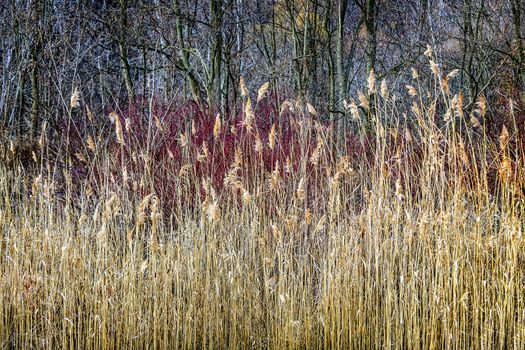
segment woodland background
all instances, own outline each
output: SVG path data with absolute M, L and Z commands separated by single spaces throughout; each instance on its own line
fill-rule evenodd
M 239 104 L 241 76 L 252 92 L 268 80 L 272 94 L 280 101 L 291 97 L 315 106 L 321 120 L 331 121 L 341 133 L 353 126 L 344 108 L 359 91 L 366 91 L 367 79 L 373 69 L 378 80 L 388 79 L 390 91 L 401 96 L 411 78 L 410 67 L 418 71 L 421 84 L 432 77 L 423 53 L 431 45 L 444 74 L 459 69 L 450 87 L 452 94 L 463 91 L 466 115 L 475 109 L 474 102 L 483 96 L 490 107 L 486 123 L 508 111 L 508 98 L 518 107 L 523 98 L 522 91 L 525 79 L 524 4 L 519 0 L 467 0 L 463 1 L 423 0 L 388 1 L 384 0 L 207 0 L 97 1 L 5 0 L 0 3 L 0 73 L 1 77 L 0 122 L 5 135 L 11 139 L 23 137 L 33 139 L 41 133 L 45 123 L 48 136 L 60 136 L 70 117 L 69 98 L 75 89 L 79 90 L 84 107 L 77 114 L 96 116 L 94 124 L 106 124 L 109 119 L 98 117 L 117 106 L 135 104 L 148 99 L 168 103 L 195 100 L 201 106 L 219 111 L 227 119 Z M 410 103 L 400 97 L 399 105 Z

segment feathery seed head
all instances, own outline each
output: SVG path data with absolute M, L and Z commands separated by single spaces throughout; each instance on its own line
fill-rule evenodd
M 368 89 L 369 93 L 374 93 L 375 91 L 375 86 L 376 80 L 375 73 L 374 69 L 371 69 L 369 73 L 368 79 L 367 84 L 368 82 Z
M 72 109 L 76 108 L 80 106 L 80 101 L 79 103 L 80 97 L 80 93 L 78 89 L 78 87 L 75 87 L 74 91 L 71 96 L 70 101 L 70 108 Z
M 221 128 L 221 120 L 219 112 L 216 116 L 213 130 L 213 134 L 215 139 L 219 139 L 218 138 L 220 134 Z
M 269 88 L 269 82 L 265 82 L 260 88 L 258 91 L 257 102 L 259 102 L 263 99 L 267 92 Z

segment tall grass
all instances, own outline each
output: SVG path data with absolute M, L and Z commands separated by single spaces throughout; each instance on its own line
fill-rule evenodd
M 163 134 L 163 117 L 150 118 L 145 138 L 134 137 L 138 131 L 117 120 L 116 141 L 107 145 L 93 136 L 75 162 L 83 163 L 83 181 L 72 173 L 73 165 L 61 168 L 35 156 L 41 170 L 29 171 L 11 164 L 1 166 L 0 228 L 0 348 L 240 348 L 429 349 L 442 348 L 505 349 L 525 347 L 525 246 L 523 236 L 523 157 L 515 143 L 511 143 L 512 131 L 498 141 L 488 138 L 483 127 L 483 105 L 471 115 L 481 122 L 474 124 L 464 114 L 460 97 L 451 95 L 446 84 L 436 82 L 429 92 L 409 87 L 413 108 L 405 120 L 384 84 L 371 101 L 361 94 L 361 110 L 350 101 L 349 116 L 353 113 L 356 136 L 341 147 L 330 125 L 315 122 L 314 108 L 287 100 L 284 107 L 293 109 L 294 115 L 285 125 L 269 122 L 265 130 L 257 121 L 257 105 L 244 100 L 244 110 L 233 131 L 221 117 L 209 117 L 206 141 L 199 137 L 200 124 L 176 130 L 177 143 L 154 143 L 154 133 Z M 227 139 L 234 142 L 231 150 L 226 150 Z M 358 146 L 366 151 L 354 152 Z

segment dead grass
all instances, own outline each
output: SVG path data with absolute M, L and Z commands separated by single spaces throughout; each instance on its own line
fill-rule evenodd
M 317 154 L 302 157 L 298 169 L 284 177 L 286 164 L 276 164 L 270 171 L 258 170 L 251 179 L 237 178 L 232 170 L 230 186 L 219 194 L 208 182 L 202 202 L 166 213 L 156 194 L 136 198 L 130 188 L 109 186 L 110 180 L 101 181 L 96 197 L 85 183 L 76 194 L 69 185 L 60 186 L 48 170 L 29 178 L 21 168 L 1 167 L 0 229 L 0 348 L 236 348 L 431 349 L 442 348 L 505 349 L 525 347 L 525 278 L 523 226 L 523 201 L 516 190 L 523 176 L 523 158 L 516 157 L 494 184 L 487 181 L 490 167 L 504 162 L 510 151 L 473 132 L 471 125 L 459 119 L 457 102 L 436 83 L 435 94 L 444 100 L 450 122 L 438 127 L 431 117 L 435 104 L 423 100 L 421 92 L 412 91 L 414 127 L 408 132 L 393 111 L 394 104 L 382 83 L 382 97 L 366 103 L 374 105 L 375 118 L 352 109 L 373 126 L 374 160 L 348 159 L 343 152 L 333 149 L 333 134 L 327 129 L 319 133 Z M 180 192 L 191 183 L 200 150 L 184 151 L 188 166 L 180 176 Z M 270 145 L 263 139 L 261 147 L 279 147 L 279 136 L 273 127 Z M 112 156 L 98 153 L 96 162 L 101 166 Z M 482 139 L 475 151 L 470 141 L 474 136 Z M 221 118 L 215 122 L 216 137 L 221 133 Z M 420 156 L 414 165 L 413 151 L 417 146 Z M 388 151 L 392 144 L 400 145 L 395 153 Z M 239 160 L 235 166 L 252 166 Z M 98 151 L 103 145 L 89 145 Z

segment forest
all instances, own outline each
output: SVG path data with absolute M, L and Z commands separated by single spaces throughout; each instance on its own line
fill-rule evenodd
M 525 2 L 518 0 L 0 0 L 0 349 L 54 349 L 187 348 L 198 349 L 524 349 L 525 341 Z

